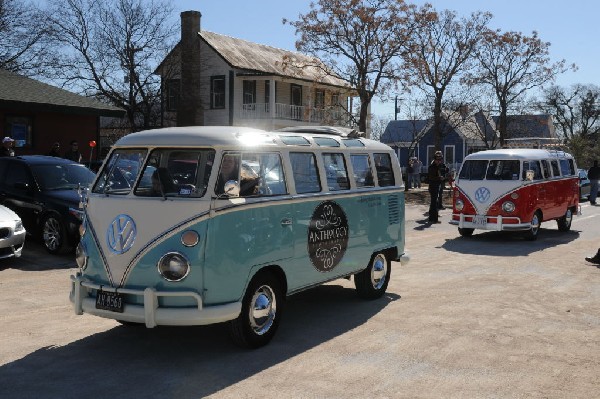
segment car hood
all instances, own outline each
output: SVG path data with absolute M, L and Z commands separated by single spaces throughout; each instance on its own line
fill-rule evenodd
M 0 205 L 0 220 L 20 220 L 20 218 L 15 212 L 8 208 L 4 206 Z
M 80 201 L 80 198 L 77 190 L 73 189 L 69 189 L 65 190 L 56 190 L 48 191 L 44 192 L 45 197 L 52 200 L 68 204 L 77 207 Z

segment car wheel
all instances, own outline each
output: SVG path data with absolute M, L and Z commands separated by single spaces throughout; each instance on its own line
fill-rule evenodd
M 236 344 L 242 347 L 249 348 L 257 348 L 266 345 L 273 337 L 279 325 L 283 312 L 285 299 L 280 281 L 271 273 L 260 273 L 254 277 L 249 285 L 243 300 L 241 313 L 237 319 L 233 320 L 229 323 L 231 340 Z
M 528 240 L 532 241 L 537 239 L 539 232 L 541 224 L 542 216 L 540 211 L 536 211 L 534 214 L 530 224 L 530 228 L 525 234 L 525 238 Z
M 568 231 L 570 230 L 573 218 L 573 212 L 571 208 L 569 208 L 563 217 L 557 220 L 558 227 L 559 231 Z
M 461 236 L 466 237 L 470 237 L 473 235 L 474 231 L 474 229 L 472 228 L 458 228 L 458 231 Z
M 387 259 L 384 253 L 377 253 L 372 258 L 367 268 L 360 272 L 354 275 L 354 281 L 357 293 L 361 298 L 370 299 L 376 299 L 381 297 L 385 292 L 389 283 L 391 272 L 391 261 Z
M 64 253 L 69 250 L 68 241 L 66 234 L 66 229 L 62 221 L 55 215 L 51 214 L 46 216 L 43 220 L 42 225 L 42 239 L 44 246 L 49 253 L 54 254 Z

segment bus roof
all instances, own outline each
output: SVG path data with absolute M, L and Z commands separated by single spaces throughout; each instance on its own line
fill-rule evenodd
M 498 160 L 510 159 L 527 160 L 527 159 L 536 160 L 554 158 L 558 159 L 563 158 L 572 158 L 571 154 L 562 151 L 538 149 L 498 149 L 496 150 L 490 150 L 482 151 L 468 155 L 464 160 L 487 160 L 491 159 Z
M 344 145 L 345 141 L 361 142 L 365 149 L 390 151 L 390 147 L 380 142 L 362 138 L 347 139 L 337 135 L 327 134 L 319 134 L 311 132 L 290 132 L 278 131 L 270 132 L 253 128 L 229 126 L 198 126 L 194 127 L 173 127 L 142 131 L 129 134 L 117 141 L 115 145 L 119 147 L 200 147 L 269 147 L 273 146 L 288 147 L 324 147 L 315 142 L 315 138 L 325 138 L 333 140 L 338 143 L 340 148 L 349 147 L 355 148 L 358 146 Z M 284 140 L 291 137 L 303 138 L 306 140 Z

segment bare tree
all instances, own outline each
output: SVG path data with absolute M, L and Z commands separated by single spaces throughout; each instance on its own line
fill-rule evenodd
M 437 12 L 430 8 L 424 7 L 417 12 L 414 19 L 420 23 L 411 34 L 411 50 L 406 53 L 404 58 L 409 74 L 408 85 L 417 87 L 432 96 L 433 104 L 433 117 L 434 143 L 435 149 L 440 149 L 444 133 L 443 108 L 444 95 L 454 80 L 471 67 L 473 60 L 473 52 L 480 41 L 487 24 L 492 14 L 479 12 L 472 13 L 470 18 L 458 18 L 455 12 L 447 10 Z
M 374 96 L 382 93 L 393 84 L 399 75 L 395 60 L 404 51 L 407 38 L 414 25 L 408 11 L 416 7 L 407 5 L 403 0 L 318 0 L 311 4 L 311 9 L 307 14 L 301 15 L 297 21 L 282 21 L 296 28 L 296 33 L 301 36 L 296 43 L 297 50 L 319 58 L 330 68 L 324 72 L 340 77 L 356 90 L 360 99 L 360 105 L 358 126 L 361 131 L 367 131 L 368 108 Z
M 42 14 L 35 5 L 24 0 L 0 0 L 0 68 L 30 76 L 37 74 L 52 57 L 48 49 L 47 43 L 49 36 L 49 29 Z
M 158 0 L 109 0 L 100 2 L 93 0 L 48 0 L 51 4 L 48 19 L 55 29 L 54 39 L 62 48 L 63 57 L 54 70 L 54 79 L 80 93 L 107 101 L 126 110 L 128 122 L 132 131 L 155 126 L 160 113 L 160 78 L 154 74 L 154 69 L 173 46 L 177 28 L 170 20 L 174 9 L 169 2 Z
M 539 103 L 539 108 L 553 116 L 555 124 L 559 129 L 561 135 L 568 141 L 573 139 L 578 136 L 586 138 L 597 138 L 600 133 L 600 87 L 593 85 L 584 85 L 578 84 L 570 87 L 569 89 L 558 86 L 553 86 L 544 91 L 541 103 Z
M 497 127 L 500 135 L 500 146 L 504 145 L 504 141 L 507 137 L 507 117 L 509 108 L 527 91 L 533 88 L 541 86 L 554 80 L 555 76 L 568 70 L 565 59 L 551 64 L 549 56 L 549 43 L 540 41 L 535 30 L 530 37 L 517 32 L 504 32 L 488 30 L 483 34 L 483 39 L 475 52 L 478 62 L 477 70 L 469 76 L 469 82 L 488 85 L 494 93 L 499 106 L 499 115 Z M 570 67 L 575 69 L 574 65 Z

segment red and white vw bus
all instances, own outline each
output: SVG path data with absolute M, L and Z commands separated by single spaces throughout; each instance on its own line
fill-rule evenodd
M 457 225 L 461 236 L 471 236 L 475 229 L 503 231 L 522 231 L 529 240 L 536 240 L 542 221 L 556 220 L 560 231 L 569 231 L 573 216 L 579 212 L 579 194 L 576 162 L 570 154 L 560 151 L 536 149 L 502 149 L 477 152 L 466 157 L 455 182 L 453 197 L 453 211 L 451 223 Z

